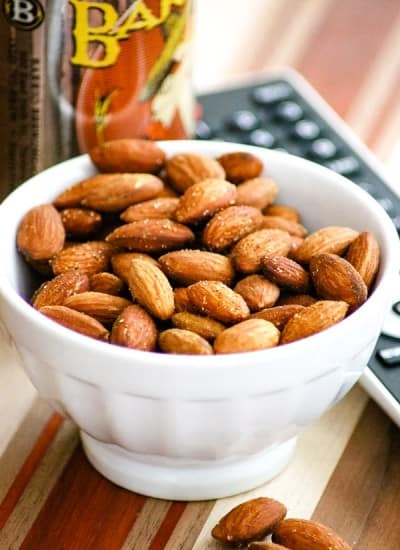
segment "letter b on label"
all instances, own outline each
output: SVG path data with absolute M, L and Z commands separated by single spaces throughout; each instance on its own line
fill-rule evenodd
M 3 3 L 3 13 L 10 24 L 21 30 L 32 30 L 38 27 L 42 22 L 44 18 L 44 11 L 42 6 L 38 0 L 5 0 Z

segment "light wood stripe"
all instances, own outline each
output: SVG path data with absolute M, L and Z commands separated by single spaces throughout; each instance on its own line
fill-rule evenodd
M 149 550 L 162 550 L 165 548 L 166 544 L 182 515 L 186 508 L 187 504 L 186 502 L 173 502 L 170 506 L 159 528 L 151 542 L 149 546 Z
M 127 537 L 121 549 L 122 550 L 142 550 L 148 548 L 155 534 L 159 529 L 162 523 L 166 513 L 172 501 L 151 499 L 147 499 L 137 519 Z
M 184 511 L 176 528 L 169 539 L 165 547 L 165 550 L 192 550 L 200 532 L 214 506 L 215 501 L 206 501 L 204 502 L 195 502 L 189 503 Z

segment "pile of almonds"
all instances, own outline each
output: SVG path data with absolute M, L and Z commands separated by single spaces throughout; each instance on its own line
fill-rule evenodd
M 33 207 L 23 218 L 17 231 L 17 246 L 29 264 L 46 279 L 31 298 L 33 307 L 60 324 L 88 336 L 138 350 L 193 354 L 233 353 L 265 349 L 307 337 L 338 323 L 366 300 L 379 266 L 379 247 L 373 234 L 339 226 L 324 227 L 310 234 L 301 223 L 300 213 L 290 206 L 274 203 L 279 191 L 277 182 L 262 176 L 263 164 L 254 154 L 239 151 L 213 158 L 191 153 L 176 154 L 168 158 L 158 145 L 149 141 L 125 139 L 107 142 L 91 151 L 90 156 L 99 173 L 64 190 L 52 203 Z
M 351 546 L 346 542 L 332 529 L 322 524 L 309 520 L 293 518 L 285 518 L 287 511 L 285 505 L 275 499 L 264 497 L 260 497 L 239 504 L 223 517 L 213 529 L 211 534 L 217 540 L 232 547 L 241 547 L 245 546 L 250 550 L 351 550 Z M 264 540 L 271 537 L 271 541 Z

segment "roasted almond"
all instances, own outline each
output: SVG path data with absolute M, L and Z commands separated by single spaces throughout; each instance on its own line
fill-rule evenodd
M 180 251 L 171 252 L 159 257 L 158 261 L 165 274 L 174 281 L 181 285 L 189 285 L 201 280 L 210 280 L 221 281 L 228 285 L 232 282 L 235 273 L 230 259 L 223 255 L 211 252 L 199 250 L 178 250 Z
M 166 161 L 166 171 L 167 179 L 174 188 L 180 192 L 183 193 L 192 185 L 208 178 L 225 179 L 225 172 L 220 164 L 215 160 L 204 155 L 185 153 L 181 153 L 173 156 Z
M 115 274 L 126 283 L 128 282 L 130 267 L 130 263 L 132 259 L 137 259 L 137 258 L 148 261 L 157 267 L 159 267 L 158 263 L 155 259 L 150 256 L 146 254 L 131 252 L 125 252 L 114 254 L 111 258 L 111 262 L 112 268 Z
M 93 210 L 81 208 L 66 208 L 59 213 L 67 235 L 78 238 L 82 237 L 86 237 L 99 230 L 102 224 L 102 218 L 101 214 Z
M 99 292 L 114 295 L 119 295 L 123 288 L 123 281 L 119 277 L 112 273 L 106 272 L 94 273 L 90 278 L 90 290 L 95 292 Z
M 233 326 L 226 329 L 218 335 L 214 343 L 214 349 L 217 354 L 224 354 L 246 352 L 255 351 L 273 347 L 279 344 L 280 332 L 275 325 L 263 319 L 257 319 L 253 318 L 238 323 Z
M 380 255 L 379 245 L 374 235 L 370 232 L 362 232 L 352 243 L 347 251 L 346 258 L 360 274 L 368 288 L 370 287 L 375 278 L 379 267 Z
M 49 306 L 40 307 L 39 312 L 65 327 L 87 336 L 101 340 L 108 340 L 109 334 L 108 330 L 98 321 L 88 315 L 61 305 L 53 305 Z
M 236 152 L 227 153 L 218 157 L 217 160 L 224 170 L 226 175 L 227 180 L 233 183 L 240 183 L 244 181 L 258 177 L 261 173 L 263 169 L 263 165 L 259 158 L 252 154 L 251 153 L 238 151 Z
M 121 219 L 127 223 L 151 218 L 152 219 L 172 218 L 176 210 L 179 200 L 178 198 L 160 197 L 154 199 L 141 202 L 128 207 L 121 215 Z
M 158 340 L 158 344 L 161 350 L 167 353 L 178 354 L 201 355 L 209 355 L 214 353 L 212 347 L 206 340 L 196 333 L 188 330 L 174 328 L 172 329 L 168 329 L 160 333 Z
M 346 542 L 332 529 L 322 524 L 309 520 L 292 518 L 288 518 L 281 521 L 274 526 L 272 538 L 273 542 L 284 545 L 293 550 L 351 550 L 351 546 Z
M 264 208 L 263 213 L 267 216 L 278 216 L 297 223 L 300 223 L 300 213 L 295 209 L 286 205 L 280 204 L 271 204 Z
M 171 319 L 172 322 L 175 327 L 180 329 L 189 330 L 198 334 L 207 340 L 213 340 L 226 328 L 223 324 L 213 319 L 188 312 L 189 311 L 183 311 L 174 314 Z
M 311 305 L 317 301 L 318 299 L 308 294 L 284 294 L 286 295 L 281 294 L 279 299 L 276 305 L 278 306 L 285 305 L 292 305 L 290 304 L 301 305 L 306 307 Z
M 118 247 L 139 252 L 161 252 L 172 249 L 181 248 L 194 240 L 194 234 L 188 227 L 168 219 L 145 219 L 120 226 L 107 236 L 106 241 Z
M 263 229 L 254 232 L 241 239 L 235 246 L 232 251 L 232 257 L 235 267 L 243 273 L 254 273 L 261 270 L 261 261 L 264 256 L 271 255 L 287 255 L 290 249 L 291 244 L 291 240 L 288 233 L 278 229 Z
M 205 179 L 198 183 L 194 184 L 186 190 L 179 200 L 179 204 L 175 213 L 175 217 L 178 222 L 183 223 L 196 224 L 211 217 L 214 213 L 235 203 L 237 193 L 236 186 L 222 179 Z
M 259 177 L 245 181 L 237 186 L 237 195 L 236 204 L 241 205 L 246 205 L 255 207 L 261 209 L 265 208 L 266 206 L 274 201 L 279 191 L 277 184 L 271 178 Z
M 222 282 L 214 281 L 200 281 L 188 287 L 188 295 L 192 306 L 199 312 L 212 318 L 228 324 L 239 322 L 249 317 L 250 313 L 248 306 L 242 297 Z
M 275 525 L 285 517 L 287 510 L 285 506 L 280 502 L 271 498 L 259 497 L 242 503 L 237 506 L 220 519 L 217 525 L 213 528 L 211 533 L 214 538 L 223 543 L 234 544 L 232 545 L 247 543 L 262 539 L 271 533 Z
M 98 183 L 104 180 L 104 174 L 98 174 L 80 181 L 69 187 L 59 194 L 53 202 L 54 206 L 60 209 L 79 207 L 82 200 L 91 189 L 95 189 L 97 187 Z
M 293 315 L 286 324 L 281 335 L 280 343 L 285 344 L 313 335 L 326 329 L 343 320 L 347 313 L 349 306 L 346 302 L 338 301 L 322 300 L 324 301 L 318 301 Z
M 290 318 L 295 314 L 304 309 L 304 306 L 295 304 L 288 304 L 284 305 L 266 308 L 253 314 L 250 318 L 256 318 L 263 319 L 272 323 L 281 331 Z
M 55 275 L 69 271 L 77 271 L 90 275 L 107 270 L 112 253 L 114 249 L 110 244 L 103 241 L 90 241 L 85 243 L 72 245 L 65 248 L 54 257 L 51 262 L 52 268 Z
M 263 541 L 259 541 L 257 542 L 253 542 L 248 545 L 248 550 L 291 550 L 286 547 L 272 542 Z
M 135 305 L 128 305 L 120 314 L 115 321 L 113 325 L 110 338 L 110 343 L 121 346 L 146 351 L 151 351 L 155 348 L 158 334 L 156 324 L 152 318 L 141 306 Z
M 128 280 L 129 288 L 134 299 L 146 309 L 151 314 L 158 319 L 165 320 L 172 316 L 175 308 L 174 303 L 174 295 L 173 290 L 167 278 L 159 267 L 156 266 L 147 260 L 137 258 L 130 261 L 130 271 Z
M 262 258 L 261 265 L 262 271 L 265 277 L 280 287 L 288 289 L 294 292 L 303 293 L 309 292 L 310 288 L 310 277 L 308 272 L 299 264 L 293 260 L 284 256 L 270 255 Z
M 132 303 L 127 299 L 109 294 L 91 291 L 87 291 L 68 297 L 64 302 L 65 306 L 90 316 L 102 323 L 110 323 L 114 321 L 122 311 Z
M 44 204 L 32 208 L 24 215 L 17 230 L 17 248 L 28 258 L 35 261 L 41 261 L 49 259 L 62 250 L 65 240 L 65 230 L 59 213 L 51 204 Z
M 303 238 L 307 235 L 307 229 L 302 225 L 296 222 L 288 220 L 282 217 L 276 216 L 270 216 L 264 215 L 262 223 L 262 228 L 280 229 L 288 232 L 291 236 Z
M 262 223 L 263 217 L 259 209 L 248 206 L 231 206 L 215 214 L 207 224 L 203 232 L 203 242 L 209 248 L 218 251 L 225 250 L 250 233 L 260 228 Z
M 39 309 L 44 306 L 57 305 L 62 305 L 68 297 L 79 293 L 89 291 L 89 279 L 87 275 L 82 273 L 69 271 L 56 276 L 52 279 L 43 283 L 35 293 L 32 299 L 32 304 L 34 308 Z
M 250 311 L 258 311 L 261 309 L 273 306 L 279 298 L 280 291 L 278 286 L 261 275 L 255 274 L 246 277 L 239 281 L 234 288 L 234 291 L 241 295 L 244 299 L 249 307 Z
M 353 309 L 359 306 L 367 299 L 368 293 L 367 287 L 358 271 L 354 268 L 352 264 L 345 259 L 335 254 L 319 254 L 313 256 L 310 261 L 310 273 L 317 294 L 321 297 L 330 300 L 336 300 L 343 301 L 349 304 Z
M 186 287 L 179 287 L 174 289 L 174 295 L 175 311 L 180 312 L 191 311 L 192 307 L 191 305 L 189 296 Z
M 101 172 L 145 172 L 156 173 L 163 167 L 166 157 L 164 151 L 156 144 L 150 140 L 134 139 L 125 139 L 127 138 L 108 141 L 94 147 L 89 152 L 92 161 Z
M 325 253 L 342 254 L 355 239 L 358 235 L 358 232 L 350 228 L 341 226 L 327 226 L 316 231 L 307 236 L 299 247 L 291 253 L 291 257 L 298 262 L 306 264 L 310 262 L 311 257 L 317 254 Z

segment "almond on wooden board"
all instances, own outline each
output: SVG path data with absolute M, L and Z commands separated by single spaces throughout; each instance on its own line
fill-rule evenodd
M 291 243 L 290 235 L 286 232 L 278 229 L 262 229 L 254 232 L 241 239 L 234 247 L 231 254 L 234 265 L 239 272 L 250 274 L 261 270 L 261 262 L 263 257 L 269 255 L 287 255 L 290 249 Z
M 348 303 L 342 301 L 322 300 L 315 303 L 294 314 L 285 325 L 281 334 L 280 344 L 286 344 L 313 335 L 330 327 L 344 319 L 348 311 L 349 307 Z
M 294 208 L 286 205 L 274 203 L 269 205 L 263 209 L 263 213 L 267 216 L 278 216 L 297 223 L 300 223 L 301 217 L 299 212 Z
M 214 538 L 223 543 L 236 545 L 262 539 L 272 532 L 275 525 L 284 518 L 287 512 L 286 507 L 280 502 L 271 498 L 259 497 L 242 503 L 235 507 L 219 520 L 218 524 L 213 528 L 211 533 Z
M 50 306 L 44 306 L 39 309 L 39 312 L 65 327 L 90 337 L 101 340 L 108 340 L 109 334 L 108 330 L 98 321 L 88 315 L 64 306 L 58 305 L 54 305 Z
M 251 542 L 248 546 L 248 550 L 292 550 L 287 547 L 272 542 L 262 541 L 259 541 L 255 542 Z
M 68 297 L 64 302 L 65 306 L 88 315 L 96 319 L 100 322 L 105 324 L 113 322 L 125 308 L 132 304 L 132 302 L 124 298 L 99 292 L 87 291 Z
M 213 319 L 195 314 L 188 311 L 182 311 L 174 314 L 171 319 L 173 325 L 177 328 L 189 330 L 198 334 L 207 340 L 213 340 L 226 328 L 223 324 Z
M 93 210 L 75 207 L 76 208 L 66 208 L 60 211 L 60 216 L 66 232 L 66 234 L 72 237 L 86 237 L 99 230 L 102 224 L 102 217 L 100 213 Z
M 225 250 L 250 233 L 260 228 L 262 223 L 263 217 L 259 209 L 249 206 L 232 206 L 224 209 L 214 215 L 204 229 L 202 239 L 205 245 L 212 250 L 219 251 Z
M 133 222 L 119 226 L 106 237 L 106 241 L 118 247 L 139 252 L 150 252 L 155 253 L 180 248 L 188 244 L 194 240 L 194 234 L 188 227 L 168 219 L 147 219 Z
M 179 198 L 165 197 L 159 197 L 154 199 L 148 200 L 129 206 L 120 216 L 122 220 L 128 223 L 131 222 L 151 218 L 155 219 L 166 218 L 172 218 L 179 202 Z
M 40 261 L 49 259 L 62 250 L 65 240 L 65 230 L 59 213 L 51 204 L 44 204 L 32 208 L 24 215 L 18 227 L 16 239 L 17 243 L 17 247 L 24 256 L 35 261 Z
M 155 349 L 158 334 L 156 325 L 152 317 L 139 305 L 128 305 L 119 315 L 114 322 L 111 330 L 110 343 L 121 346 L 146 351 L 151 351 Z
M 107 270 L 111 256 L 114 250 L 113 246 L 103 241 L 89 241 L 81 244 L 74 244 L 65 248 L 52 258 L 51 262 L 52 268 L 55 275 L 68 271 L 77 271 L 90 275 Z
M 289 304 L 285 305 L 270 307 L 266 308 L 253 314 L 250 318 L 256 318 L 263 319 L 272 323 L 281 331 L 285 325 L 291 317 L 300 311 L 304 309 L 304 306 L 295 304 Z
M 200 313 L 227 324 L 239 322 L 249 317 L 250 313 L 248 306 L 243 298 L 222 282 L 214 281 L 201 281 L 189 286 L 187 290 L 191 306 Z
M 32 301 L 33 308 L 39 309 L 44 306 L 57 305 L 62 305 L 67 298 L 72 295 L 89 290 L 89 279 L 87 275 L 79 272 L 70 271 L 61 274 L 48 281 L 44 282 L 34 294 Z
M 156 173 L 161 169 L 165 162 L 166 156 L 163 150 L 155 143 L 149 140 L 124 138 L 122 139 L 110 140 L 96 146 L 88 152 L 92 161 L 101 172 L 147 172 Z
M 90 290 L 92 291 L 104 293 L 114 295 L 119 295 L 123 288 L 123 281 L 116 275 L 112 273 L 106 272 L 94 273 L 90 278 Z
M 379 245 L 373 233 L 367 231 L 359 234 L 359 236 L 353 241 L 348 250 L 345 259 L 350 262 L 353 266 L 360 274 L 368 288 L 370 287 L 375 278 L 379 267 L 380 257 L 380 252 Z
M 178 192 L 183 193 L 192 185 L 208 178 L 225 179 L 225 172 L 221 165 L 215 160 L 205 155 L 189 153 L 179 153 L 169 158 L 166 163 L 166 175 L 169 182 Z
M 235 203 L 237 194 L 236 186 L 222 179 L 208 178 L 190 186 L 179 199 L 179 203 L 175 213 L 175 217 L 178 222 L 186 224 L 196 224 L 209 218 L 218 211 Z
M 358 271 L 354 268 L 352 264 L 345 259 L 335 254 L 329 254 L 325 253 L 312 256 L 309 264 L 311 277 L 317 294 L 321 297 L 330 300 L 335 300 L 344 301 L 354 308 L 359 306 L 368 298 L 368 291 L 367 287 Z
M 262 258 L 261 265 L 262 271 L 265 277 L 279 287 L 288 289 L 294 292 L 303 293 L 309 292 L 310 288 L 310 277 L 308 272 L 299 264 L 293 260 L 284 256 L 273 255 L 269 255 Z
M 274 526 L 272 538 L 273 542 L 284 545 L 291 549 L 296 550 L 351 550 L 351 546 L 346 542 L 332 529 L 322 524 L 309 520 L 303 519 L 289 518 L 281 521 Z
M 240 183 L 244 181 L 258 177 L 261 173 L 263 169 L 263 164 L 260 159 L 251 153 L 240 151 L 228 153 L 218 156 L 217 160 L 224 170 L 226 175 L 227 180 L 233 183 Z
M 228 285 L 232 282 L 235 272 L 231 260 L 227 257 L 223 255 L 211 252 L 199 250 L 181 250 L 168 253 L 158 258 L 159 263 L 161 268 L 168 277 L 180 285 L 189 285 L 201 280 L 210 280 L 221 281 Z
M 130 269 L 128 283 L 130 291 L 134 299 L 156 318 L 163 320 L 169 319 L 173 314 L 175 309 L 174 296 L 173 290 L 167 278 L 160 268 L 146 260 L 137 258 L 130 261 Z
M 120 252 L 112 255 L 111 259 L 111 263 L 114 273 L 126 283 L 128 282 L 130 267 L 130 263 L 132 259 L 140 259 L 148 261 L 157 267 L 160 267 L 157 261 L 149 255 L 143 253 L 129 252 Z
M 252 312 L 265 308 L 273 306 L 279 298 L 280 290 L 278 286 L 261 275 L 256 274 L 250 275 L 240 280 L 234 288 L 234 291 L 241 295 L 244 299 Z
M 260 209 L 264 208 L 275 200 L 279 190 L 275 181 L 269 178 L 259 177 L 245 181 L 237 186 L 237 195 L 236 204 L 252 206 Z
M 325 253 L 342 254 L 354 240 L 358 236 L 358 232 L 349 227 L 339 226 L 326 226 L 308 235 L 296 250 L 291 252 L 291 257 L 298 262 L 308 264 L 310 261 L 312 256 L 316 254 Z
M 214 353 L 212 347 L 206 340 L 196 333 L 188 330 L 174 328 L 172 329 L 168 329 L 160 333 L 158 340 L 158 344 L 161 350 L 167 353 L 178 354 L 201 355 L 210 355 Z
M 247 352 L 261 350 L 273 347 L 279 344 L 280 332 L 275 325 L 263 319 L 256 318 L 252 318 L 236 324 L 226 329 L 217 336 L 214 343 L 214 349 L 217 354 L 223 354 Z

